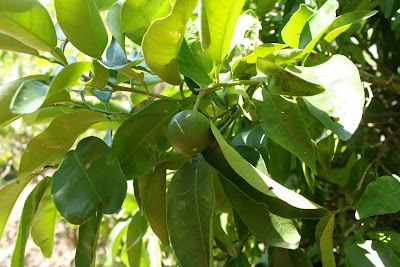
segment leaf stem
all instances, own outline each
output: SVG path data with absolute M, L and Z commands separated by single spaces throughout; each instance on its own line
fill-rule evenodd
M 220 129 L 219 131 L 223 134 L 228 128 L 233 121 L 241 114 L 242 111 L 239 107 L 235 112 L 228 120 Z
M 236 81 L 233 81 L 225 83 L 214 84 L 204 87 L 197 89 L 197 91 L 207 91 L 207 93 L 214 92 L 223 88 L 238 85 L 254 85 L 259 83 L 258 81 L 244 80 L 240 80 Z M 218 90 L 215 90 L 216 89 Z
M 193 111 L 197 111 L 199 107 L 201 99 L 205 93 L 204 91 L 200 91 L 199 96 L 198 94 L 197 99 L 194 106 Z

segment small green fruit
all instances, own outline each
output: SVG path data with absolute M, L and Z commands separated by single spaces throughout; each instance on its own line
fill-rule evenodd
M 212 133 L 210 128 L 209 121 L 205 116 L 200 113 L 196 111 L 191 110 L 187 110 L 177 113 L 171 120 L 169 124 L 167 129 L 166 134 L 167 139 L 173 148 L 178 152 L 184 155 L 188 156 L 192 156 L 205 150 L 209 145 L 213 139 Z

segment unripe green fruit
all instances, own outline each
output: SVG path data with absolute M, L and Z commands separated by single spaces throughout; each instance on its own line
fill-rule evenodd
M 184 155 L 192 156 L 205 150 L 209 145 L 213 139 L 212 134 L 209 123 L 208 118 L 196 111 L 191 110 L 188 110 L 177 113 L 171 120 L 169 124 L 167 129 L 166 134 L 167 139 L 172 147 L 178 152 Z

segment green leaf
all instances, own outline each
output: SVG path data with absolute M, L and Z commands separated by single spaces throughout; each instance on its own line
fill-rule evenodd
M 237 258 L 233 258 L 232 260 L 227 263 L 226 267 L 248 267 L 252 266 L 250 265 L 246 256 L 244 253 L 240 252 Z
M 310 81 L 305 80 L 300 76 L 281 67 L 266 59 L 259 58 L 257 61 L 257 67 L 260 71 L 268 76 L 268 83 L 266 88 L 271 94 L 276 95 L 303 96 L 310 96 L 320 94 L 326 90 L 321 85 L 309 82 Z
M 171 242 L 173 248 L 176 256 L 182 266 L 213 266 L 212 255 L 212 220 L 215 198 L 214 194 L 212 169 L 200 154 L 195 158 L 190 160 L 180 169 L 175 173 L 169 186 L 167 202 L 167 224 Z
M 94 0 L 88 0 L 83 2 L 80 0 L 71 0 L 67 1 L 61 0 L 55 0 L 54 4 L 59 25 L 70 42 L 80 51 L 94 58 L 101 58 L 102 55 L 107 45 L 108 39 L 108 35 Z
M 164 17 L 168 15 L 171 9 L 169 1 L 163 0 L 148 0 L 144 1 L 140 0 L 126 0 L 123 5 L 121 16 L 121 23 L 123 31 L 132 41 L 139 45 L 141 45 L 143 37 L 152 22 L 157 19 Z
M 308 20 L 315 12 L 315 11 L 304 4 L 301 4 L 298 10 L 292 15 L 290 19 L 282 30 L 281 34 L 283 41 L 291 47 L 299 47 L 300 41 L 300 36 L 302 31 Z
M 300 195 L 282 186 L 258 170 L 239 155 L 237 151 L 226 142 L 213 124 L 211 124 L 211 128 L 218 142 L 213 142 L 206 151 L 203 152 L 204 156 L 209 164 L 211 165 L 227 179 L 231 183 L 238 188 L 256 203 L 263 203 L 267 205 L 269 211 L 279 216 L 287 218 L 320 218 L 329 214 L 327 210 L 314 203 L 311 202 Z
M 53 250 L 54 244 L 54 235 L 56 220 L 57 211 L 51 197 L 51 188 L 49 185 L 44 193 L 40 201 L 38 206 L 34 217 L 32 223 L 31 235 L 34 242 L 41 249 L 42 253 L 46 258 L 50 258 Z
M 382 230 L 377 230 L 373 232 L 368 232 L 367 235 L 380 241 L 381 242 L 386 243 L 390 248 L 399 253 L 400 253 L 400 233 L 392 231 Z
M 99 11 L 102 11 L 110 9 L 110 7 L 118 0 L 95 0 L 96 5 Z
M 189 19 L 186 29 L 184 38 L 185 38 L 180 49 L 178 62 L 179 72 L 185 76 L 189 77 L 198 84 L 203 84 L 207 85 L 213 82 L 212 81 L 210 74 L 213 68 L 213 63 L 211 59 L 205 54 L 201 46 L 199 38 L 199 33 L 194 23 Z
M 276 181 L 283 185 L 285 184 L 290 173 L 291 167 L 291 153 L 280 145 L 275 142 L 270 138 L 268 138 L 266 146 L 268 151 L 269 159 L 267 162 L 267 168 L 271 177 Z
M 142 241 L 143 237 L 146 232 L 147 228 L 147 222 L 145 216 L 142 216 L 139 211 L 132 217 L 132 219 L 127 230 L 126 244 L 127 250 L 127 254 L 130 267 L 141 267 L 142 250 Z
M 61 115 L 54 119 L 47 129 L 40 134 L 34 137 L 28 144 L 22 156 L 17 181 L 21 181 L 22 180 L 33 172 L 47 165 L 58 161 L 69 149 L 73 144 L 76 138 L 85 131 L 93 124 L 107 120 L 104 116 L 96 112 L 90 111 L 84 111 Z
M 339 7 L 339 3 L 335 0 L 327 0 L 319 10 L 312 15 L 308 20 L 301 32 L 300 39 L 299 48 L 304 49 L 304 53 L 305 57 L 304 56 L 303 63 L 314 48 L 314 47 L 325 32 L 331 23 L 335 20 L 336 16 L 336 11 Z
M 127 185 L 125 177 L 118 163 L 118 159 L 114 155 L 110 148 L 100 139 L 96 137 L 87 137 L 79 142 L 76 149 L 68 152 L 62 160 L 58 169 L 53 176 L 53 182 L 51 192 L 54 203 L 61 215 L 69 222 L 75 224 L 83 224 L 98 211 L 108 214 L 116 213 L 121 207 L 126 195 Z
M 123 31 L 121 20 L 121 14 L 123 6 L 122 2 L 116 1 L 111 7 L 107 15 L 107 24 L 109 28 L 112 35 L 122 48 L 124 51 L 125 49 L 125 35 Z
M 379 11 L 373 10 L 375 11 L 356 11 L 347 13 L 340 16 L 335 19 L 325 32 L 323 39 L 327 46 L 330 43 L 338 36 L 342 33 L 349 29 L 352 25 L 368 18 L 376 14 Z
M 388 176 L 382 176 L 377 179 L 376 182 L 369 183 L 357 207 L 357 211 L 359 215 L 360 219 L 372 216 L 390 213 L 397 213 L 400 209 L 400 179 L 396 177 Z
M 197 3 L 197 0 L 176 0 L 176 1 L 169 15 L 165 17 L 152 22 L 145 35 L 144 35 L 142 43 L 143 55 L 147 65 L 156 74 L 165 81 L 176 86 L 182 84 L 178 69 L 178 56 L 181 45 L 184 39 L 186 25 Z
M 42 80 L 37 79 L 28 80 L 23 82 L 19 87 L 12 100 L 10 107 L 11 111 L 15 114 L 21 114 L 19 115 L 31 113 L 37 110 L 44 102 L 49 86 Z
M 203 49 L 212 60 L 217 63 L 221 63 L 229 51 L 232 37 L 234 33 L 237 21 L 243 6 L 246 1 L 244 0 L 227 0 L 225 1 L 199 0 L 199 13 L 201 28 L 200 36 Z
M 271 254 L 269 259 L 269 263 L 271 267 L 278 267 L 282 266 L 289 267 L 312 267 L 313 265 L 310 259 L 305 252 L 304 253 L 302 249 L 291 250 L 280 248 L 274 248 L 272 253 Z
M 267 140 L 267 136 L 265 132 L 260 125 L 255 127 L 248 130 L 245 130 L 237 134 L 234 138 L 231 143 L 234 146 L 242 145 L 246 145 L 254 148 L 257 149 L 264 158 L 265 159 L 267 159 L 267 156 L 268 152 L 266 148 Z
M 281 65 L 294 63 L 295 62 L 303 56 L 304 50 L 302 49 L 284 49 L 273 52 L 272 54 L 271 54 L 265 57 L 268 60 L 272 62 L 277 65 Z
M 118 222 L 112 229 L 108 237 L 107 241 L 106 262 L 103 264 L 108 267 L 112 267 L 113 266 L 113 262 L 115 255 L 118 255 L 123 236 L 126 235 L 126 232 L 130 222 L 131 222 L 131 217 L 127 220 Z
M 321 252 L 321 258 L 323 266 L 330 267 L 336 267 L 335 259 L 333 251 L 333 233 L 335 222 L 335 214 L 322 218 L 318 223 L 316 230 L 316 240 Z
M 221 223 L 220 217 L 214 214 L 213 219 L 213 231 L 214 239 L 218 247 L 225 252 L 227 252 L 230 256 L 235 257 L 237 257 L 237 250 L 232 243 L 230 238 L 229 237 L 222 228 Z M 215 196 L 217 197 L 217 195 L 215 192 Z M 215 181 L 214 184 L 215 186 Z
M 389 18 L 391 16 L 393 7 L 394 7 L 394 0 L 379 0 L 380 6 L 382 11 L 383 11 L 385 18 Z
M 363 243 L 354 243 L 348 250 L 346 254 L 346 265 L 349 267 L 356 267 L 360 266 L 367 267 L 383 266 L 388 267 L 393 267 L 400 266 L 400 260 L 396 255 L 386 244 L 376 241 L 367 240 Z
M 124 121 L 117 131 L 114 138 L 112 149 L 118 158 L 127 179 L 137 178 L 151 170 L 158 162 L 158 152 L 165 151 L 169 146 L 165 137 L 164 133 L 168 124 L 172 117 L 177 112 L 179 107 L 177 103 L 165 100 L 155 101 Z
M 31 47 L 26 45 L 18 40 L 14 38 L 4 34 L 0 34 L 0 48 L 1 50 L 5 50 L 19 52 L 33 55 L 38 57 L 39 56 L 39 52 L 35 49 Z
M 84 85 L 89 86 L 93 88 L 97 88 L 98 90 L 102 90 L 106 87 L 108 80 L 109 76 L 109 72 L 107 68 L 106 68 L 101 64 L 97 61 L 93 61 L 93 69 L 94 77 Z M 110 94 L 112 94 L 110 92 L 106 92 Z M 101 101 L 104 102 L 109 102 L 107 101 Z M 115 43 L 115 39 L 113 39 L 114 41 Z
M 271 95 L 265 90 L 258 88 L 253 97 L 253 101 L 257 109 L 257 113 L 259 117 L 260 124 L 269 138 L 294 154 L 301 160 L 304 162 L 316 173 L 316 168 L 315 161 L 316 159 L 314 146 L 308 133 L 306 125 L 302 117 L 296 101 L 280 96 L 275 96 Z
M 0 204 L 1 202 L 0 209 L 0 242 L 5 227 L 12 210 L 19 196 L 25 187 L 37 174 L 33 173 L 33 174 L 28 175 L 19 181 L 19 183 L 15 182 L 9 184 L 5 186 L 0 189 Z
M 347 58 L 341 55 L 335 55 L 322 64 L 311 67 L 293 67 L 293 71 L 299 72 L 301 77 L 308 81 L 322 85 L 327 91 L 314 96 L 307 96 L 303 98 L 308 108 L 314 116 L 318 118 L 326 127 L 334 132 L 341 139 L 345 141 L 349 140 L 359 125 L 363 113 L 364 97 L 364 90 L 361 84 L 357 67 Z
M 20 115 L 15 114 L 11 112 L 9 108 L 12 101 L 13 97 L 23 82 L 30 80 L 37 79 L 39 79 L 48 80 L 48 76 L 44 75 L 36 75 L 34 76 L 28 76 L 0 86 L 0 106 L 4 107 L 0 113 L 0 129 L 7 125 L 16 119 L 20 117 Z
M 95 266 L 96 254 L 96 249 L 100 231 L 100 227 L 101 221 L 103 216 L 101 212 L 97 212 L 97 214 L 93 214 L 93 216 L 84 224 L 79 227 L 79 236 L 77 245 L 76 249 L 75 260 L 75 267 L 82 267 Z
M 30 1 L 25 1 L 23 10 L 11 10 L 14 12 L 8 12 L 7 9 L 0 6 L 0 32 L 16 39 L 26 45 L 35 49 L 49 52 L 54 50 L 57 44 L 57 39 L 54 26 L 50 16 L 46 9 L 37 1 L 32 0 Z
M 144 73 L 142 72 L 139 73 L 135 71 L 132 67 L 138 65 L 141 61 L 142 60 L 138 60 L 136 61 L 121 65 L 106 61 L 99 61 L 102 65 L 108 69 L 112 69 L 116 70 L 124 75 L 129 78 L 134 80 L 138 82 L 147 90 L 147 85 L 144 80 Z
M 16 242 L 15 247 L 11 260 L 11 267 L 18 266 L 24 266 L 25 258 L 25 251 L 26 243 L 28 239 L 30 230 L 35 213 L 36 212 L 40 201 L 46 189 L 51 183 L 51 177 L 46 177 L 39 183 L 29 195 L 25 202 L 24 207 L 22 211 L 18 229 L 18 234 Z

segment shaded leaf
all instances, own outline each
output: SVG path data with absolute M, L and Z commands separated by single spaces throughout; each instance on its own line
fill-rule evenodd
M 226 267 L 250 267 L 251 265 L 249 263 L 247 258 L 245 254 L 241 252 L 238 256 L 237 258 L 233 258 L 232 260 L 227 263 Z
M 107 24 L 109 28 L 112 35 L 119 44 L 124 51 L 125 49 L 125 35 L 123 31 L 121 20 L 121 14 L 123 6 L 124 3 L 117 1 L 111 7 L 107 15 Z
M 96 137 L 87 137 L 79 142 L 75 150 L 69 151 L 62 160 L 58 169 L 53 176 L 53 182 L 51 192 L 54 203 L 61 215 L 69 222 L 75 224 L 83 224 L 98 211 L 108 214 L 116 213 L 120 208 L 125 198 L 127 187 L 126 179 L 119 165 L 118 160 L 114 155 L 110 148 L 100 139 Z
M 335 222 L 335 214 L 331 215 L 323 218 L 318 222 L 316 229 L 316 240 L 321 252 L 321 258 L 323 266 L 332 267 L 336 267 L 333 246 L 333 233 Z
M 23 82 L 19 87 L 12 100 L 10 107 L 11 111 L 15 114 L 26 114 L 31 113 L 37 110 L 43 103 L 46 97 L 47 92 L 50 87 L 42 80 L 37 79 L 28 80 Z
M 200 155 L 186 163 L 183 167 L 176 172 L 169 186 L 167 202 L 167 224 L 172 246 L 177 257 L 181 265 L 186 266 L 213 266 L 212 262 L 212 220 L 215 197 L 213 188 L 212 169 L 207 163 L 201 155 Z
M 396 255 L 386 244 L 376 241 L 367 240 L 363 243 L 355 244 L 351 245 L 346 254 L 346 265 L 349 267 L 356 267 L 360 266 L 371 267 L 379 266 L 392 267 L 400 266 L 400 260 Z
M 368 236 L 376 239 L 382 242 L 387 244 L 390 248 L 399 253 L 400 253 L 400 233 L 392 231 L 382 230 L 375 230 L 377 231 L 369 232 L 367 234 Z
M 24 53 L 29 54 L 36 56 L 39 56 L 39 52 L 35 49 L 31 47 L 26 45 L 20 41 L 12 37 L 8 36 L 4 34 L 0 34 L 0 49 L 2 50 L 6 50 Z
M 269 263 L 271 267 L 278 267 L 282 266 L 289 267 L 312 267 L 313 265 L 310 259 L 302 249 L 291 250 L 279 248 L 274 248 L 272 253 L 271 254 L 269 259 Z
M 397 213 L 400 209 L 400 179 L 396 177 L 388 176 L 382 176 L 377 179 L 376 182 L 369 183 L 357 207 L 357 211 L 359 215 L 360 219 L 372 216 L 390 213 Z
M 123 236 L 125 235 L 130 222 L 131 222 L 131 218 L 127 220 L 118 222 L 112 229 L 108 237 L 107 241 L 106 262 L 103 264 L 108 267 L 112 267 L 113 265 L 114 256 L 118 254 L 122 240 Z
M 142 241 L 143 237 L 146 232 L 147 228 L 147 222 L 145 217 L 141 215 L 138 210 L 132 218 L 127 230 L 126 243 L 126 247 L 127 255 L 130 267 L 141 267 L 142 252 L 143 253 L 142 245 Z

